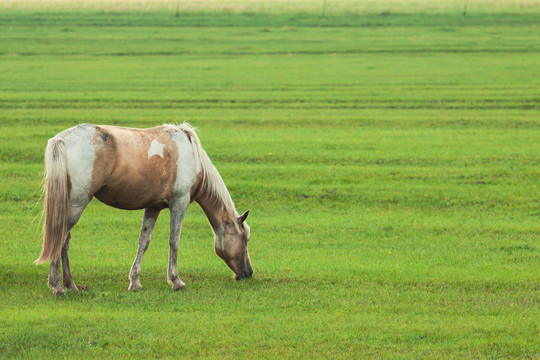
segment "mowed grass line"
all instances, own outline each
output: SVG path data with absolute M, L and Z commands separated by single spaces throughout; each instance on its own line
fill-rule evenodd
M 539 144 L 537 11 L 529 9 L 477 13 L 466 16 L 446 10 L 431 14 L 334 14 L 325 18 L 313 13 L 286 14 L 184 13 L 179 19 L 166 12 L 55 12 L 7 11 L 0 14 L 0 300 L 0 356 L 8 358 L 94 357 L 419 358 L 538 358 L 538 334 Z M 141 127 L 185 121 L 199 127 L 202 142 L 227 184 L 239 211 L 251 208 L 253 280 L 238 282 L 212 249 L 212 234 L 201 208 L 192 204 L 183 227 L 178 268 L 188 290 L 174 293 L 166 282 L 168 212 L 163 210 L 142 266 L 142 291 L 129 294 L 127 275 L 136 250 L 141 212 L 125 212 L 92 201 L 74 231 L 70 254 L 76 284 L 91 285 L 89 292 L 69 293 L 62 299 L 53 298 L 46 286 L 47 267 L 32 265 L 40 250 L 39 219 L 43 151 L 48 138 L 73 125 L 84 122 Z

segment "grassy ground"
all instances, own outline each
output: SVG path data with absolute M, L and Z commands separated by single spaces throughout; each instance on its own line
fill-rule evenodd
M 461 1 L 447 1 L 433 10 L 423 2 L 384 2 L 378 7 L 333 12 L 329 0 L 327 16 L 321 17 L 316 8 L 277 8 L 269 2 L 249 2 L 248 12 L 219 8 L 210 13 L 187 1 L 178 18 L 169 4 L 146 11 L 61 6 L 43 8 L 39 2 L 3 2 L 0 20 L 0 358 L 190 357 L 229 358 L 539 358 L 539 244 L 540 78 L 539 5 L 534 2 L 509 2 L 491 9 L 487 0 L 463 17 Z M 187 290 L 173 293 L 166 281 L 168 213 L 162 214 L 142 266 L 142 292 L 127 293 L 127 274 L 136 250 L 141 211 L 125 212 L 92 202 L 73 232 L 70 255 L 76 283 L 91 285 L 91 290 L 56 299 L 46 285 L 48 266 L 34 266 L 41 244 L 38 221 L 43 150 L 49 137 L 80 122 L 141 127 L 184 121 L 199 127 L 202 143 L 227 183 L 239 211 L 250 208 L 250 253 L 256 276 L 237 283 L 224 263 L 214 255 L 212 233 L 202 210 L 193 204 L 184 223 L 179 266 Z

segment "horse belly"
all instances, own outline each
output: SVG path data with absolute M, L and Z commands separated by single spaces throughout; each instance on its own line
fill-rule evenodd
M 93 195 L 102 202 L 110 206 L 121 209 L 130 210 L 143 209 L 153 207 L 167 207 L 172 198 L 172 193 L 162 181 L 157 183 L 143 179 L 139 179 L 129 178 L 131 179 L 122 178 L 105 185 Z

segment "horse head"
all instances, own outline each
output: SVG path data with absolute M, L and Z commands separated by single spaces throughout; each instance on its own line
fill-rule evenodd
M 241 216 L 221 224 L 215 233 L 215 242 L 214 242 L 216 254 L 220 257 L 235 274 L 235 278 L 238 280 L 251 277 L 253 272 L 248 251 L 248 243 L 250 236 L 250 229 L 245 221 L 249 213 L 249 209 Z

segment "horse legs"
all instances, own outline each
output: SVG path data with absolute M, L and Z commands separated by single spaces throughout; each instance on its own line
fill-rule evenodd
M 77 287 L 74 283 L 70 269 L 68 253 L 71 236 L 70 232 L 68 232 L 66 239 L 62 248 L 61 255 L 62 268 L 63 278 L 63 285 L 67 288 L 74 291 L 78 291 Z M 65 291 L 60 282 L 60 258 L 55 261 L 51 261 L 50 267 L 49 278 L 49 284 L 53 289 L 53 295 L 64 295 Z
M 178 275 L 177 262 L 177 256 L 180 238 L 182 223 L 189 204 L 189 196 L 181 198 L 174 202 L 174 205 L 170 207 L 170 216 L 171 214 L 170 222 L 169 257 L 167 277 L 169 283 L 175 291 L 177 290 L 185 288 L 185 284 L 180 279 Z
M 68 252 L 71 235 L 69 232 L 68 234 L 61 252 L 62 267 L 63 279 L 63 284 L 66 288 L 75 291 L 79 291 L 78 287 L 74 284 L 72 276 L 70 269 Z
M 68 253 L 71 236 L 70 232 L 79 219 L 86 205 L 82 206 L 70 206 L 68 216 L 68 232 L 62 248 L 61 255 L 63 278 L 63 284 L 68 288 L 75 291 L 79 290 L 75 284 L 74 284 L 70 269 Z M 53 295 L 64 295 L 65 292 L 62 286 L 60 276 L 60 258 L 55 261 L 51 261 L 48 282 L 53 289 Z
M 48 283 L 53 289 L 53 295 L 57 296 L 60 295 L 64 295 L 65 292 L 63 286 L 62 288 L 60 273 L 60 259 L 55 260 L 57 261 L 51 261 L 50 265 L 50 269 L 48 279 Z
M 140 235 L 138 241 L 138 248 L 136 256 L 131 268 L 129 276 L 130 284 L 128 288 L 129 291 L 138 290 L 136 289 L 143 288 L 139 280 L 143 256 L 148 247 L 151 240 L 151 236 L 157 219 L 159 215 L 160 209 L 154 208 L 149 208 L 144 210 L 143 218 Z

